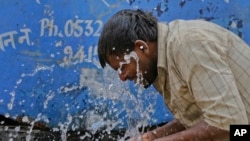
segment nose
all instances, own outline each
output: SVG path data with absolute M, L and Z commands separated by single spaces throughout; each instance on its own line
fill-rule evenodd
M 127 80 L 127 75 L 128 77 L 127 73 L 121 73 L 120 75 L 119 73 L 120 80 L 125 81 Z

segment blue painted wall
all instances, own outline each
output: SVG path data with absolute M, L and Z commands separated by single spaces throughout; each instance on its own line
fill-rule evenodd
M 89 128 L 94 129 L 102 127 L 103 123 L 108 124 L 110 121 L 114 127 L 126 127 L 135 126 L 139 123 L 144 124 L 157 124 L 171 120 L 172 116 L 165 106 L 161 96 L 152 88 L 141 92 L 130 83 L 123 83 L 119 81 L 116 73 L 109 69 L 102 70 L 99 64 L 97 54 L 97 41 L 103 25 L 110 16 L 119 10 L 126 8 L 134 9 L 139 8 L 152 12 L 161 22 L 167 22 L 176 19 L 195 19 L 202 18 L 220 25 L 232 31 L 250 44 L 250 0 L 181 0 L 129 0 L 125 1 L 117 0 L 56 0 L 52 1 L 46 0 L 27 0 L 23 1 L 13 0 L 1 0 L 0 5 L 0 79 L 0 114 L 14 118 L 20 116 L 24 117 L 28 116 L 36 120 L 45 122 L 51 127 L 65 126 L 71 128 Z

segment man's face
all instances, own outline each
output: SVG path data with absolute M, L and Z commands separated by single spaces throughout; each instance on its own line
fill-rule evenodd
M 117 71 L 120 78 L 123 81 L 129 80 L 134 82 L 134 83 L 138 85 L 142 85 L 146 88 L 152 84 L 155 79 L 157 75 L 157 60 L 151 55 L 146 55 L 140 50 L 136 50 L 134 51 L 133 51 L 128 54 L 117 56 L 116 55 L 108 56 L 108 60 L 109 64 L 113 69 Z

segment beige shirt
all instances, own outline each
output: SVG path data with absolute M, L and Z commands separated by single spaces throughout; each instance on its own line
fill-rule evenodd
M 168 24 L 158 23 L 158 76 L 154 84 L 156 88 L 163 96 L 168 107 L 172 112 L 177 120 L 178 119 L 187 127 L 193 126 L 202 119 L 211 125 L 228 131 L 231 124 L 250 124 L 250 49 L 248 45 L 239 38 L 239 37 L 225 29 L 214 24 L 200 20 L 191 20 L 189 21 L 177 20 Z

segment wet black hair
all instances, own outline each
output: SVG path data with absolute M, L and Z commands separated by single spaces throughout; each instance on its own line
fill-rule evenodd
M 98 43 L 98 55 L 101 66 L 104 68 L 108 62 L 107 60 L 107 56 L 112 55 L 122 55 L 130 52 L 134 50 L 134 42 L 137 40 L 142 40 L 146 42 L 148 41 L 151 42 L 156 42 L 157 40 L 157 21 L 156 17 L 153 16 L 152 13 L 146 12 L 139 9 L 135 10 L 129 9 L 126 9 L 119 11 L 110 18 L 105 24 L 101 33 Z

